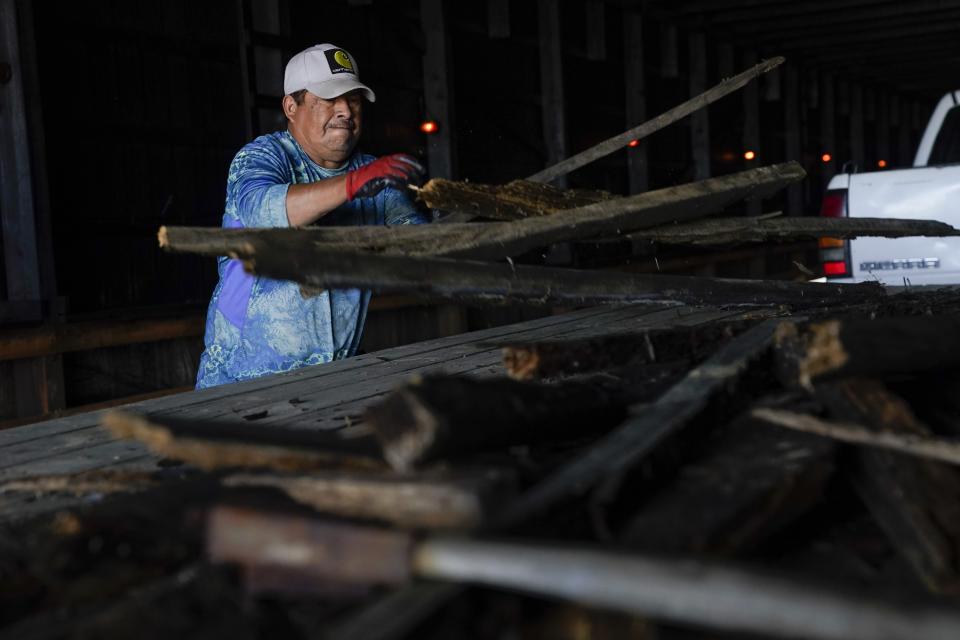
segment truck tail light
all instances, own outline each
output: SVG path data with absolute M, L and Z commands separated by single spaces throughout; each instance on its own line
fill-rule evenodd
M 819 239 L 820 254 L 824 275 L 828 277 L 848 277 L 852 275 L 850 263 L 849 241 L 837 238 L 824 237 Z M 823 199 L 820 213 L 820 217 L 839 218 L 847 216 L 847 189 L 838 189 L 827 191 Z

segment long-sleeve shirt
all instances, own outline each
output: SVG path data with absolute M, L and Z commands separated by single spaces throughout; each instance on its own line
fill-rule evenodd
M 201 356 L 196 385 L 197 389 L 259 377 L 352 356 L 358 349 L 371 292 L 355 289 L 302 292 L 299 284 L 246 274 L 238 260 L 220 257 L 218 261 L 219 280 L 212 295 L 207 314 L 204 351 Z M 326 169 L 313 162 L 288 131 L 260 136 L 238 152 L 229 169 L 223 228 L 289 227 L 285 199 L 290 184 L 306 184 L 343 174 L 375 160 L 373 156 L 356 153 L 341 169 Z M 387 187 L 374 197 L 356 199 L 321 217 L 317 225 L 381 225 L 416 224 L 429 221 L 426 215 L 417 210 L 404 193 Z

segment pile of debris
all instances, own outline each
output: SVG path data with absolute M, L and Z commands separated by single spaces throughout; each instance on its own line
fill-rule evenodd
M 114 437 L 140 440 L 165 462 L 160 473 L 98 472 L 21 480 L 3 490 L 107 495 L 86 506 L 6 526 L 0 535 L 0 628 L 17 638 L 223 637 L 364 638 L 686 638 L 692 629 L 763 637 L 944 639 L 960 637 L 960 470 L 960 319 L 960 296 L 947 292 L 886 295 L 880 286 L 735 280 L 551 268 L 512 261 L 526 251 L 554 243 L 623 235 L 655 241 L 695 244 L 867 235 L 958 235 L 957 229 L 931 221 L 703 218 L 745 198 L 764 198 L 805 175 L 793 162 L 622 198 L 596 192 L 566 192 L 541 184 L 705 105 L 780 63 L 774 60 L 742 74 L 660 117 L 526 180 L 501 187 L 433 181 L 418 192 L 427 205 L 469 220 L 421 227 L 240 230 L 161 229 L 161 243 L 172 250 L 238 257 L 252 273 L 298 281 L 306 287 L 357 287 L 474 302 L 561 305 L 711 305 L 760 308 L 758 312 L 700 327 L 598 335 L 592 338 L 499 344 L 508 376 L 480 379 L 442 374 L 413 380 L 371 404 L 361 420 L 334 430 L 264 427 L 248 421 L 159 418 L 117 411 L 104 420 Z
M 572 340 L 501 344 L 507 377 L 479 379 L 445 375 L 412 380 L 370 407 L 360 422 L 335 432 L 258 427 L 249 422 L 157 420 L 118 411 L 105 420 L 115 437 L 139 439 L 168 461 L 166 471 L 152 474 L 99 473 L 35 480 L 4 488 L 109 493 L 98 503 L 7 527 L 2 548 L 4 623 L 15 637 L 162 637 L 174 632 L 188 636 L 378 638 L 427 637 L 572 637 L 585 624 L 599 637 L 682 638 L 687 627 L 779 637 L 840 638 L 956 638 L 960 630 L 955 598 L 960 591 L 960 433 L 960 294 L 895 295 L 889 301 L 816 312 L 806 319 L 759 317 L 688 328 Z M 504 588 L 508 593 L 467 589 L 460 584 Z M 519 596 L 515 592 L 558 599 L 577 606 Z

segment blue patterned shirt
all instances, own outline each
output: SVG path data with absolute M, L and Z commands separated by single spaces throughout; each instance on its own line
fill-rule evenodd
M 201 356 L 196 385 L 197 389 L 259 377 L 352 356 L 358 349 L 371 292 L 356 289 L 326 290 L 318 294 L 302 293 L 298 283 L 248 275 L 238 261 L 221 256 L 218 260 L 219 281 L 214 290 L 207 313 L 204 351 Z M 245 146 L 235 157 L 229 169 L 223 226 L 227 228 L 289 227 L 285 198 L 290 185 L 310 183 L 342 174 L 373 161 L 375 157 L 356 153 L 343 168 L 332 170 L 323 168 L 312 161 L 288 131 L 261 136 Z M 320 218 L 317 225 L 396 225 L 428 222 L 427 216 L 416 209 L 403 192 L 388 188 L 371 198 L 355 199 Z

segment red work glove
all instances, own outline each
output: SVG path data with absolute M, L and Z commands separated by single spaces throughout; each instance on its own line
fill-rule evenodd
M 412 182 L 419 182 L 426 170 L 411 156 L 404 154 L 386 156 L 346 174 L 346 193 L 348 201 L 358 198 L 372 197 L 387 187 L 402 189 Z

